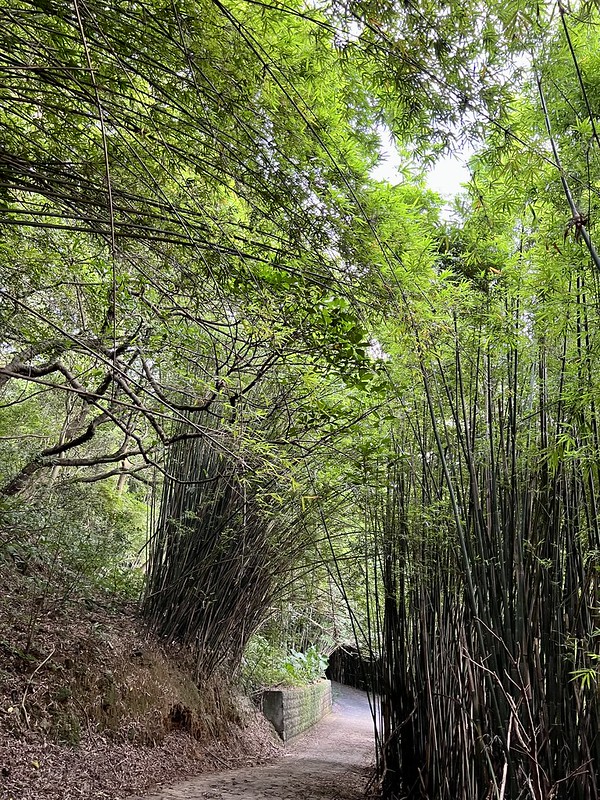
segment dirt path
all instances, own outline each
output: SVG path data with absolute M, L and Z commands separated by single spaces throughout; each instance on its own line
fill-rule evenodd
M 144 800 L 357 800 L 365 787 L 374 753 L 372 720 L 365 692 L 334 684 L 334 710 L 317 725 L 288 744 L 282 757 L 265 766 L 206 774 L 148 796 Z

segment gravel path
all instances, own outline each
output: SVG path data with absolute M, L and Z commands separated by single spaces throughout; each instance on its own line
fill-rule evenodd
M 128 798 L 134 800 L 355 800 L 361 797 L 365 787 L 374 755 L 373 724 L 366 693 L 334 684 L 334 710 L 312 729 L 292 740 L 286 747 L 284 755 L 272 763 L 264 766 L 205 774 L 143 798 Z

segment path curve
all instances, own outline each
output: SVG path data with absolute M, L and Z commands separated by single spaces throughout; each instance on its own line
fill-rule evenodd
M 334 710 L 311 729 L 293 740 L 286 746 L 284 755 L 268 765 L 205 774 L 145 797 L 145 800 L 358 800 L 364 791 L 374 756 L 373 722 L 366 694 L 355 689 L 333 684 Z

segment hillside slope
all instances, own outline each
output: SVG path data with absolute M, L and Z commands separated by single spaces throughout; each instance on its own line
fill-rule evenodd
M 248 700 L 220 681 L 196 687 L 187 653 L 166 647 L 148 635 L 135 612 L 135 605 L 106 594 L 84 592 L 70 593 L 63 577 L 59 580 L 33 552 L 0 540 L 0 693 L 0 797 L 4 800 L 44 800 L 90 797 L 115 800 L 168 781 L 212 769 L 260 763 L 275 755 L 280 747 L 269 726 Z

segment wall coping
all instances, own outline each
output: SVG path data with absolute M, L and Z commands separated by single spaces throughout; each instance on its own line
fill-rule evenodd
M 313 726 L 326 714 L 332 710 L 332 697 L 331 682 L 325 678 L 316 682 L 305 686 L 285 687 L 271 687 L 262 691 L 260 698 L 260 707 L 264 715 L 273 725 L 275 729 L 284 742 L 298 735 Z

